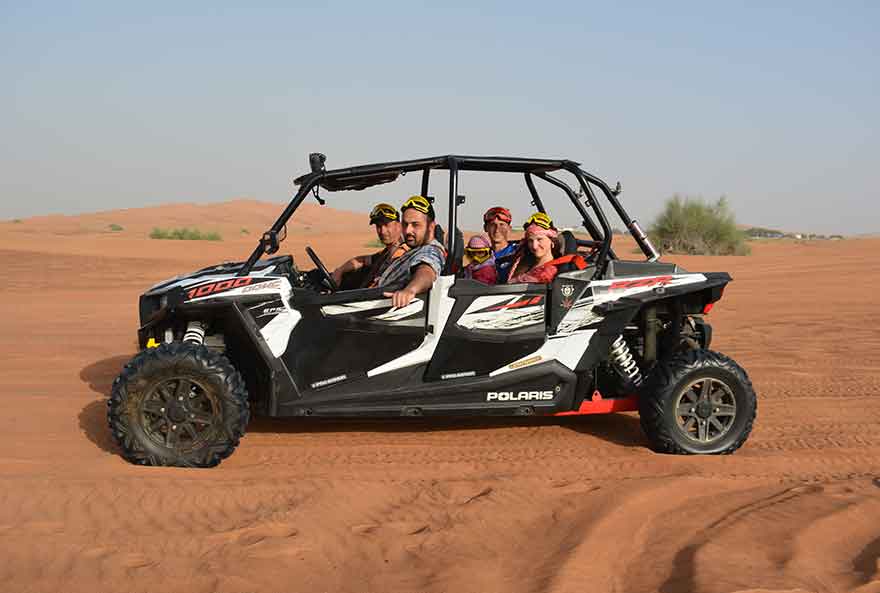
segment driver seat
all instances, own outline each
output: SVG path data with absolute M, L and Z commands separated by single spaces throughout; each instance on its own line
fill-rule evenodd
M 571 231 L 565 230 L 560 232 L 560 239 L 562 255 L 569 255 L 576 254 L 578 250 L 577 240 Z
M 456 274 L 461 268 L 461 262 L 463 255 L 464 248 L 463 233 L 456 227 L 454 237 L 455 237 L 452 248 L 452 252 L 446 254 L 446 260 L 443 272 L 445 274 Z M 440 224 L 435 224 L 434 238 L 444 246 L 444 250 L 446 250 L 446 246 L 445 242 L 446 234 Z

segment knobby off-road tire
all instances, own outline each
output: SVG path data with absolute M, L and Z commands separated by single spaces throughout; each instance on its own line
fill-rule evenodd
M 745 370 L 727 356 L 713 351 L 700 349 L 680 353 L 657 364 L 639 398 L 640 423 L 652 449 L 658 452 L 677 454 L 730 454 L 739 448 L 749 436 L 756 415 L 757 401 L 756 394 Z
M 108 421 L 114 438 L 121 448 L 124 459 L 136 464 L 190 467 L 213 467 L 234 451 L 245 431 L 250 416 L 248 396 L 243 378 L 226 357 L 203 346 L 187 343 L 173 342 L 142 351 L 127 364 L 114 382 L 108 406 Z

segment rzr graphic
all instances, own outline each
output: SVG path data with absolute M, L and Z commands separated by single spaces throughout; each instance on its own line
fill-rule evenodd
M 611 290 L 624 290 L 634 288 L 643 288 L 657 286 L 664 286 L 673 280 L 673 276 L 666 275 L 668 276 L 663 276 L 630 280 L 618 281 L 612 282 L 609 288 Z
M 661 260 L 640 226 L 626 212 L 617 191 L 570 160 L 493 157 L 446 156 L 327 170 L 323 154 L 310 155 L 310 172 L 297 179 L 297 193 L 245 262 L 226 262 L 157 284 L 140 297 L 139 352 L 114 383 L 108 421 L 125 458 L 142 465 L 213 466 L 235 450 L 252 413 L 278 417 L 404 417 L 438 415 L 572 415 L 637 410 L 651 447 L 673 453 L 729 453 L 744 444 L 755 417 L 755 393 L 744 370 L 728 357 L 710 350 L 712 331 L 703 319 L 731 279 L 726 273 L 693 273 Z M 409 172 L 421 174 L 421 193 L 427 196 L 437 171 L 450 179 L 442 235 L 449 258 L 430 290 L 414 298 L 405 308 L 393 308 L 385 288 L 338 290 L 317 253 L 306 249 L 316 268 L 303 274 L 290 255 L 277 256 L 290 218 L 310 195 L 359 190 L 394 181 Z M 567 198 L 571 212 L 552 212 L 557 221 L 577 216 L 588 238 L 560 230 L 558 273 L 551 284 L 485 285 L 462 276 L 459 181 L 474 171 L 495 171 L 523 178 L 532 204 L 540 213 L 546 210 L 534 180 Z M 641 261 L 622 260 L 612 248 L 613 236 L 600 199 L 609 202 L 645 256 Z M 461 226 L 472 229 L 475 221 L 467 220 Z

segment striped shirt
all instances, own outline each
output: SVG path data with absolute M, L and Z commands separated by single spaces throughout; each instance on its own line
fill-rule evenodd
M 387 287 L 397 290 L 407 285 L 411 279 L 414 268 L 421 264 L 429 265 L 437 276 L 440 276 L 446 260 L 446 254 L 442 244 L 435 240 L 426 244 L 410 250 L 391 262 L 379 279 L 375 286 Z
M 369 269 L 366 277 L 362 285 L 364 288 L 376 286 L 380 277 L 385 272 L 392 262 L 400 257 L 405 253 L 409 251 L 409 247 L 399 239 L 398 242 L 387 247 L 379 252 L 369 256 Z

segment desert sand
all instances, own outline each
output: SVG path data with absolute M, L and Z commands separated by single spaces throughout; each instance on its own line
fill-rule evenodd
M 880 238 L 815 243 L 757 242 L 750 257 L 667 257 L 693 270 L 730 272 L 735 279 L 708 318 L 715 328 L 714 348 L 732 356 L 749 371 L 759 396 L 758 416 L 752 438 L 732 457 L 659 456 L 647 449 L 635 413 L 547 420 L 318 422 L 254 419 L 238 450 L 217 469 L 197 470 L 134 467 L 120 458 L 107 428 L 105 402 L 115 375 L 136 350 L 137 295 L 158 280 L 220 261 L 244 259 L 283 205 L 238 201 L 211 206 L 177 205 L 67 217 L 55 216 L 0 222 L 0 256 L 5 280 L 1 286 L 0 415 L 4 445 L 0 457 L 0 591 L 7 592 L 422 592 L 591 592 L 880 591 L 880 326 Z M 299 212 L 283 249 L 308 268 L 303 246 L 310 243 L 329 266 L 364 251 L 372 236 L 364 216 L 308 204 Z M 224 242 L 159 241 L 146 238 L 152 226 L 185 226 L 222 232 Z

